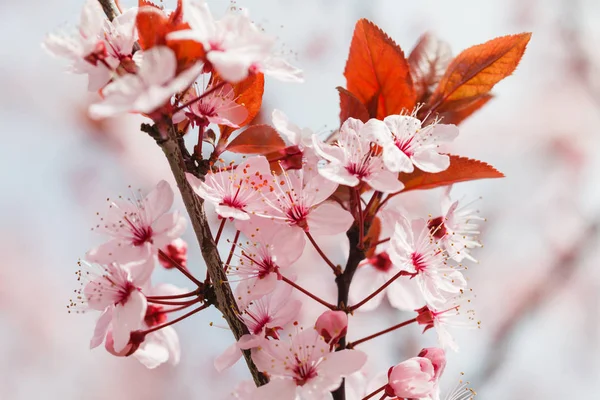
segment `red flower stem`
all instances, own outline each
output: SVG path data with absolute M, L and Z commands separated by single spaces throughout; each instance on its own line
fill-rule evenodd
M 225 222 L 226 222 L 226 218 L 222 218 L 215 240 L 215 244 L 218 244 L 220 237 L 224 228 Z
M 348 308 L 349 312 L 352 312 L 359 308 L 370 300 L 376 296 L 386 288 L 398 278 L 403 275 L 413 275 L 407 271 L 401 270 L 380 287 L 374 291 L 374 292 L 358 303 Z
M 379 400 L 384 400 L 387 396 L 387 395 L 385 392 Z
M 378 211 L 392 198 L 401 193 L 402 193 L 402 190 L 397 192 L 391 193 L 381 202 L 377 208 L 377 212 Z
M 199 297 L 198 299 L 195 299 L 194 302 L 190 303 L 191 304 L 181 306 L 174 308 L 169 309 L 162 311 L 164 313 L 168 313 L 180 311 L 189 307 L 202 301 Z
M 351 349 L 358 345 L 367 341 L 398 329 L 411 324 L 417 321 L 417 318 L 413 318 L 413 319 L 405 321 L 382 331 L 375 333 L 371 335 L 347 344 L 347 348 Z
M 196 289 L 196 290 L 189 292 L 181 294 L 175 295 L 153 296 L 147 296 L 148 301 L 149 300 L 165 300 L 178 299 L 196 296 L 200 293 L 200 289 Z
M 198 139 L 197 144 L 194 148 L 194 156 L 199 160 L 203 159 L 202 158 L 203 137 L 204 132 L 206 125 L 202 124 L 203 125 L 199 125 Z
M 189 271 L 174 260 L 168 255 L 163 251 L 159 249 L 158 251 L 161 256 L 165 258 L 182 273 L 189 279 L 199 287 L 203 287 L 203 283 L 201 282 L 192 275 Z
M 174 324 L 183 320 L 198 312 L 203 310 L 209 307 L 211 305 L 207 303 L 173 320 L 161 325 L 157 326 L 154 327 L 142 332 L 145 335 L 150 334 L 148 333 L 154 332 L 161 329 Z
M 313 294 L 307 290 L 298 285 L 284 276 L 282 276 L 282 280 L 294 288 L 298 290 L 326 307 L 332 310 L 336 310 L 336 306 L 329 303 L 323 300 L 317 296 Z
M 185 301 L 174 301 L 160 300 L 147 298 L 148 302 L 156 304 L 165 305 L 171 305 L 175 306 L 184 305 L 190 305 L 195 303 L 197 299 L 193 299 Z
M 324 253 L 318 245 L 310 233 L 311 232 L 305 231 L 306 234 L 309 240 L 319 254 L 332 270 L 337 277 L 341 274 L 341 269 L 340 267 L 335 265 Z
M 377 389 L 366 396 L 361 400 L 367 400 L 373 397 L 380 392 L 385 389 L 386 385 L 383 385 L 383 386 Z M 383 398 L 385 398 L 384 396 Z
M 240 232 L 241 231 L 237 230 L 233 241 L 232 246 L 227 259 L 224 265 L 225 270 L 227 271 L 228 268 L 231 261 L 233 257 L 234 252 L 237 245 L 238 239 L 239 241 Z
M 372 244 L 373 248 L 374 247 L 387 242 L 390 241 L 391 238 L 389 237 L 385 239 L 382 239 Z
M 181 105 L 174 110 L 173 113 L 174 114 L 191 105 L 205 97 L 211 94 L 220 89 L 228 83 L 226 81 L 222 81 L 197 97 Z
M 356 204 L 358 211 L 358 222 L 357 220 L 359 227 L 359 241 L 357 246 L 360 251 L 364 248 L 364 217 L 362 208 L 361 203 L 361 196 L 359 190 L 355 188 L 354 191 L 356 200 Z

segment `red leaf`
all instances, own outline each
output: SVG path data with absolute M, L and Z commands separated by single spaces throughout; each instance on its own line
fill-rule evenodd
M 139 37 L 138 41 L 142 49 L 146 50 L 155 46 L 165 44 L 165 37 L 168 31 L 169 19 L 162 10 L 154 6 L 144 6 L 139 9 L 136 18 L 136 24 L 138 31 Z
M 365 19 L 360 19 L 356 25 L 344 74 L 347 80 L 347 89 L 351 92 L 365 105 L 372 103 L 377 105 L 376 112 L 370 115 L 381 119 L 388 115 L 400 113 L 404 109 L 411 111 L 415 105 L 416 97 L 411 78 L 408 64 L 400 47 L 373 23 Z
M 249 154 L 264 154 L 280 150 L 286 147 L 285 143 L 274 128 L 268 125 L 254 125 L 249 127 L 230 142 L 226 148 L 226 150 L 236 153 Z
M 446 72 L 429 101 L 429 110 L 435 110 L 447 102 L 466 99 L 474 99 L 489 92 L 496 83 L 508 76 L 516 69 L 525 51 L 527 45 L 531 37 L 531 33 L 522 33 L 522 34 L 500 37 L 479 45 L 474 46 L 460 53 L 450 64 Z
M 411 52 L 408 59 L 412 79 L 418 101 L 424 101 L 427 96 L 432 93 L 442 77 L 452 58 L 452 53 L 449 44 L 439 39 L 429 32 L 420 37 L 419 41 Z
M 365 105 L 355 96 L 352 93 L 341 87 L 336 87 L 339 93 L 340 99 L 340 124 L 342 124 L 349 118 L 355 118 L 360 120 L 364 122 L 367 122 L 369 118 L 369 113 Z
M 261 108 L 264 89 L 264 76 L 261 72 L 250 76 L 242 81 L 233 85 L 234 95 L 235 93 L 236 103 L 243 105 L 248 112 L 248 116 L 244 122 L 240 124 L 240 128 L 250 124 L 258 114 Z M 235 129 L 228 126 L 220 126 L 221 136 L 220 141 L 226 142 L 228 138 Z M 220 79 L 215 76 L 215 85 Z
M 461 104 L 451 104 L 448 111 L 439 108 L 439 117 L 441 118 L 441 122 L 445 124 L 453 124 L 457 125 L 476 111 L 485 105 L 490 100 L 494 97 L 492 94 L 484 94 L 468 101 Z
M 500 178 L 505 176 L 488 164 L 484 162 L 454 155 L 450 155 L 450 165 L 447 170 L 437 173 L 428 173 L 417 169 L 412 173 L 399 173 L 399 180 L 403 182 L 405 187 L 402 191 L 429 189 L 465 181 L 490 178 Z

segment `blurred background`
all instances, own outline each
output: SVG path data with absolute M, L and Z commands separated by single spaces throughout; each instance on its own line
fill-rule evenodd
M 455 54 L 468 47 L 505 34 L 533 31 L 531 43 L 516 73 L 495 87 L 496 98 L 461 125 L 461 134 L 451 152 L 488 162 L 506 174 L 506 179 L 457 184 L 453 193 L 471 198 L 483 197 L 478 206 L 487 220 L 482 237 L 485 247 L 475 252 L 480 263 L 469 271 L 482 330 L 459 332 L 460 353 L 450 355 L 445 385 L 453 386 L 463 372 L 482 400 L 595 398 L 600 390 L 600 151 L 600 24 L 600 3 L 593 0 L 396 1 L 392 0 L 237 0 L 236 6 L 249 8 L 254 21 L 279 38 L 282 53 L 305 72 L 306 82 L 297 86 L 268 79 L 263 106 L 267 120 L 273 108 L 281 109 L 296 123 L 322 133 L 337 128 L 339 108 L 336 86 L 345 86 L 343 71 L 355 22 L 364 16 L 377 24 L 408 53 L 423 32 L 430 31 L 450 43 Z M 139 128 L 140 119 L 134 115 L 96 123 L 86 117 L 86 107 L 93 98 L 86 92 L 86 78 L 64 74 L 64 64 L 45 53 L 40 45 L 48 31 L 77 25 L 82 1 L 0 0 L 0 32 L 3 39 L 0 61 L 1 186 L 0 207 L 0 399 L 224 399 L 238 381 L 248 378 L 244 364 L 218 375 L 212 366 L 213 359 L 233 341 L 229 331 L 208 324 L 224 325 L 212 310 L 177 325 L 183 351 L 180 365 L 147 370 L 133 359 L 116 359 L 102 349 L 88 350 L 96 315 L 67 315 L 66 304 L 75 287 L 76 260 L 104 238 L 90 231 L 97 211 L 104 211 L 106 198 L 128 192 L 127 185 L 147 191 L 162 178 L 172 181 L 160 150 Z M 367 373 L 375 374 L 433 344 L 436 336 L 414 327 L 364 346 L 373 357 Z M 372 315 L 356 315 L 351 322 L 351 336 L 359 337 L 407 318 L 384 304 Z M 399 195 L 402 205 L 425 215 L 438 212 L 439 191 Z M 189 269 L 203 277 L 204 269 L 190 229 L 184 237 L 190 244 Z M 187 284 L 176 272 L 160 270 L 155 280 Z M 231 3 L 212 0 L 213 13 L 220 15 Z M 324 247 L 340 254 L 339 241 L 333 238 Z M 310 253 L 296 267 L 307 263 Z M 184 209 L 178 199 L 174 207 Z

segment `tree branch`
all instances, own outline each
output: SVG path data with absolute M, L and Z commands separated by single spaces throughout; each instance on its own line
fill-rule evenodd
M 111 0 L 98 0 L 98 1 L 102 7 L 104 12 L 110 21 L 111 21 L 115 18 L 120 14 L 113 1 Z

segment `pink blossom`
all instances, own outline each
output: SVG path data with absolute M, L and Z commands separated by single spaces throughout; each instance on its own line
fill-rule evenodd
M 230 82 L 237 82 L 243 80 L 252 72 L 263 72 L 282 80 L 300 82 L 302 81 L 302 72 L 281 59 L 272 55 L 275 39 L 263 33 L 250 19 L 245 13 L 237 14 L 229 13 L 219 20 L 215 20 L 204 0 L 184 0 L 184 17 L 192 29 L 176 31 L 170 34 L 168 39 L 188 39 L 201 43 L 207 53 L 206 57 L 219 74 L 224 79 Z
M 150 114 L 162 107 L 169 104 L 172 96 L 185 90 L 196 80 L 203 68 L 203 63 L 198 63 L 177 75 L 177 60 L 173 51 L 165 46 L 156 46 L 141 53 L 141 60 L 139 68 L 136 74 L 127 74 L 115 80 L 102 91 L 104 99 L 100 102 L 91 106 L 89 110 L 91 118 L 104 118 L 113 116 L 126 112 L 135 112 Z
M 260 192 L 267 190 L 271 184 L 272 178 L 267 159 L 262 156 L 256 156 L 244 160 L 232 170 L 209 172 L 203 181 L 189 173 L 186 174 L 188 181 L 198 196 L 214 204 L 217 213 L 223 218 L 229 218 L 241 220 L 250 220 L 250 214 L 260 206 L 262 198 Z
M 230 346 L 224 353 L 215 359 L 215 367 L 218 371 L 222 371 L 236 363 L 242 355 L 240 351 L 257 347 L 263 344 L 265 337 L 279 338 L 278 331 L 283 329 L 297 317 L 302 304 L 299 300 L 291 299 L 292 287 L 286 284 L 281 284 L 272 292 L 258 299 L 251 299 L 248 285 L 244 282 L 236 288 L 238 303 L 241 312 L 240 319 L 244 322 L 250 333 L 241 337 L 239 341 Z
M 266 341 L 262 346 L 253 350 L 252 357 L 258 368 L 268 374 L 271 378 L 269 383 L 258 388 L 254 395 L 253 400 L 293 400 L 298 397 L 303 399 L 322 398 L 329 392 L 336 389 L 340 385 L 342 378 L 359 370 L 366 363 L 367 355 L 357 350 L 344 350 L 330 353 L 329 346 L 315 330 L 309 329 L 300 332 L 293 336 L 290 342 L 283 342 L 279 340 Z
M 338 342 L 340 338 L 346 335 L 348 324 L 348 318 L 346 313 L 342 311 L 337 311 L 327 310 L 316 320 L 315 328 L 328 344 L 334 345 Z
M 386 385 L 385 392 L 389 397 L 408 398 L 426 398 L 433 392 L 436 383 L 434 366 L 429 358 L 419 357 L 415 357 L 401 363 L 390 369 L 388 373 L 388 384 Z
M 174 262 L 180 266 L 186 268 L 187 260 L 187 252 L 188 246 L 186 241 L 180 238 L 177 238 L 165 246 L 161 249 L 168 257 L 168 258 L 159 253 L 158 259 L 162 266 L 167 269 L 175 268 Z
M 97 322 L 93 337 L 90 343 L 90 348 L 95 348 L 103 342 L 109 327 L 112 327 L 112 336 L 114 340 L 114 348 L 117 353 L 123 351 L 130 341 L 130 334 L 142 327 L 147 307 L 146 296 L 142 293 L 141 288 L 147 281 L 153 269 L 152 261 L 141 264 L 132 264 L 122 265 L 115 263 L 100 265 L 79 263 L 87 268 L 85 271 L 78 271 L 79 280 L 84 284 L 82 295 L 88 308 L 102 312 Z
M 191 120 L 192 125 L 207 126 L 209 123 L 229 126 L 236 128 L 245 121 L 248 115 L 247 109 L 242 105 L 235 102 L 236 97 L 232 85 L 226 84 L 220 88 L 205 95 L 201 94 L 200 100 L 196 101 L 187 107 L 188 111 L 183 110 L 173 118 L 174 122 L 178 122 L 183 119 L 183 115 Z M 209 92 L 213 87 L 208 86 L 204 89 L 203 93 Z
M 305 231 L 319 235 L 333 235 L 346 232 L 353 222 L 353 216 L 334 201 L 326 201 L 337 188 L 338 184 L 319 176 L 310 166 L 306 166 L 301 170 L 292 170 L 286 171 L 280 176 L 273 179 L 272 190 L 264 195 L 262 209 L 256 212 L 257 216 L 269 218 L 278 224 L 278 236 L 290 247 L 298 246 L 302 250 L 305 244 Z
M 451 142 L 458 136 L 458 130 L 455 125 L 449 125 L 434 123 L 425 127 L 421 127 L 421 121 L 412 116 L 402 115 L 390 115 L 383 120 L 388 129 L 376 131 L 378 141 L 383 148 L 383 161 L 389 170 L 395 172 L 412 172 L 415 166 L 423 171 L 435 173 L 447 169 L 450 163 L 449 157 L 439 153 L 439 144 Z
M 359 120 L 350 117 L 342 126 L 337 142 L 333 145 L 321 142 L 314 134 L 313 139 L 313 144 L 315 152 L 330 163 L 318 169 L 321 175 L 339 184 L 355 187 L 362 183 L 366 183 L 376 190 L 384 192 L 393 192 L 400 191 L 404 185 L 398 180 L 397 174 L 386 169 L 374 141 L 379 134 L 377 132 L 387 129 L 382 122 L 374 119 L 369 120 L 366 124 Z
M 290 145 L 284 149 L 280 150 L 281 155 L 279 161 L 281 166 L 284 170 L 293 169 L 298 169 L 302 168 L 303 163 L 314 165 L 318 162 L 318 157 L 312 148 L 312 140 L 313 132 L 308 128 L 300 128 L 296 125 L 290 122 L 287 116 L 281 111 L 276 109 L 272 113 L 272 124 L 281 135 L 287 139 Z
M 270 221 L 263 218 L 254 218 L 247 221 L 240 221 L 236 227 L 250 239 L 247 243 L 238 245 L 242 253 L 238 255 L 239 259 L 236 265 L 228 268 L 227 272 L 236 279 L 244 281 L 244 285 L 247 289 L 246 298 L 251 299 L 256 299 L 275 290 L 276 282 L 282 278 L 281 269 L 288 269 L 302 254 L 302 248 L 288 246 Z
M 95 228 L 96 231 L 110 235 L 112 239 L 88 252 L 86 256 L 88 260 L 101 263 L 139 261 L 151 258 L 162 248 L 185 232 L 186 220 L 176 212 L 169 213 L 174 197 L 173 191 L 166 181 L 160 181 L 156 187 L 143 199 L 116 200 L 109 203 L 109 212 Z
M 417 321 L 419 324 L 424 326 L 424 332 L 435 327 L 439 345 L 445 349 L 451 349 L 458 352 L 458 346 L 450 333 L 448 328 L 479 328 L 481 322 L 475 319 L 475 312 L 471 305 L 471 300 L 467 297 L 460 295 L 453 299 L 447 304 L 438 305 L 430 304 L 417 310 L 418 314 Z
M 385 250 L 367 259 L 359 265 L 350 288 L 349 296 L 351 304 L 356 304 L 374 292 L 401 271 L 402 267 L 393 263 Z M 414 279 L 410 279 L 406 277 L 398 277 L 390 285 L 379 294 L 359 308 L 358 310 L 362 312 L 371 311 L 378 307 L 386 295 L 392 307 L 406 311 L 412 311 L 423 304 L 421 292 L 417 283 Z
M 88 89 L 92 91 L 97 91 L 103 87 L 109 82 L 122 61 L 131 61 L 134 42 L 138 39 L 135 24 L 137 9 L 130 9 L 118 16 L 111 22 L 106 17 L 98 0 L 87 0 L 84 5 L 81 16 L 78 32 L 73 34 L 62 33 L 50 34 L 45 39 L 44 46 L 47 50 L 56 56 L 68 59 L 71 63 L 70 69 L 73 73 L 90 75 Z
M 476 262 L 476 259 L 470 254 L 470 250 L 479 247 L 483 245 L 476 239 L 480 232 L 478 222 L 486 220 L 478 215 L 479 211 L 472 208 L 474 202 L 470 202 L 465 204 L 458 201 L 452 201 L 448 190 L 445 194 L 442 200 L 442 216 L 433 219 L 429 221 L 429 226 L 435 238 L 440 240 L 449 256 L 456 261 L 460 262 L 466 259 Z
M 439 381 L 445 369 L 446 363 L 446 359 L 445 350 L 438 348 L 424 348 L 418 355 L 418 357 L 426 358 L 430 360 L 433 366 L 434 370 L 434 375 L 433 379 L 435 383 L 432 392 L 430 396 L 432 400 L 439 400 L 440 396 Z
M 460 271 L 447 264 L 445 254 L 433 238 L 424 219 L 417 219 L 410 223 L 403 217 L 396 225 L 395 231 L 392 237 L 388 251 L 391 261 L 398 267 L 408 272 L 413 273 L 426 302 L 430 303 L 437 302 L 444 303 L 449 296 L 459 294 L 466 286 L 466 280 Z

